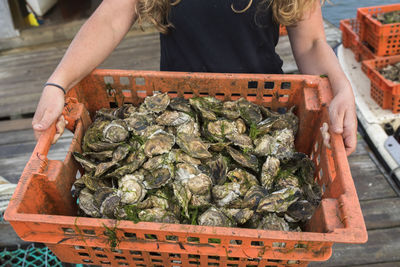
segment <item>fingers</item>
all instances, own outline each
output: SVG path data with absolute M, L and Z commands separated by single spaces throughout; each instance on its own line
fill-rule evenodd
M 346 112 L 346 115 L 344 119 L 344 125 L 343 138 L 345 146 L 347 156 L 348 156 L 355 151 L 357 143 L 357 119 L 351 114 L 347 114 Z
M 331 122 L 331 129 L 334 133 L 338 134 L 342 134 L 343 132 L 343 125 L 344 115 L 345 113 L 343 109 L 339 109 L 338 110 L 337 105 L 331 105 L 329 109 L 329 115 Z
M 56 133 L 52 141 L 52 145 L 53 143 L 54 145 L 61 136 L 64 132 L 66 124 L 67 124 L 65 119 L 64 116 L 60 116 L 56 124 Z
M 323 138 L 323 142 L 326 147 L 330 149 L 331 148 L 330 145 L 330 135 L 328 131 L 328 127 L 329 128 L 327 123 L 325 121 L 320 129 Z

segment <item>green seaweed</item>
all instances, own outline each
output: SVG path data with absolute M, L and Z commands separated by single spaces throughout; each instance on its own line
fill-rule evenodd
M 110 248 L 113 249 L 114 249 L 119 245 L 120 241 L 118 237 L 116 232 L 117 228 L 117 224 L 112 228 L 110 228 L 103 223 L 103 225 L 105 228 L 104 235 L 108 237 L 107 244 L 109 244 Z
M 140 220 L 138 216 L 139 210 L 136 205 L 127 205 L 123 207 L 127 215 L 127 220 L 129 220 L 135 223 L 135 224 L 139 222 L 140 222 Z
M 249 136 L 253 141 L 254 141 L 261 132 L 262 131 L 258 130 L 257 125 L 253 123 L 250 125 Z

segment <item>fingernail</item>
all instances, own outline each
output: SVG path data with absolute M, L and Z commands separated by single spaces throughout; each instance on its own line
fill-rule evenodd
M 35 124 L 34 127 L 36 129 L 41 129 L 44 127 L 40 124 Z

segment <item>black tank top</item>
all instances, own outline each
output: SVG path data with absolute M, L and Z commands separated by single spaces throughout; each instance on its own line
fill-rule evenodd
M 275 51 L 279 38 L 279 25 L 272 20 L 272 12 L 270 8 L 262 11 L 256 8 L 260 0 L 254 0 L 250 8 L 242 13 L 236 13 L 232 10 L 231 3 L 237 11 L 246 7 L 250 0 L 182 0 L 179 4 L 171 8 L 170 20 L 174 26 L 170 28 L 169 34 L 160 34 L 161 54 L 160 70 L 165 71 L 213 72 L 228 73 L 258 73 L 281 74 L 282 61 Z

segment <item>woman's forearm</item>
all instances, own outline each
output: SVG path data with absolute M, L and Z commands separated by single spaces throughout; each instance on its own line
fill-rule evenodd
M 132 25 L 135 19 L 135 8 L 136 0 L 105 0 L 82 27 L 72 42 L 56 69 L 47 81 L 57 83 L 68 89 L 72 87 L 95 68 L 102 63 L 120 42 Z
M 295 55 L 297 64 L 300 72 L 304 74 L 321 75 L 327 75 L 332 85 L 333 93 L 335 95 L 340 92 L 340 90 L 352 90 L 348 80 L 340 66 L 336 56 L 331 48 L 325 40 L 315 40 L 309 48 Z

